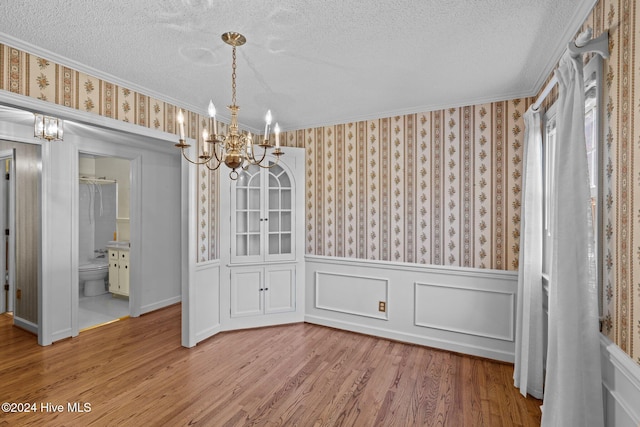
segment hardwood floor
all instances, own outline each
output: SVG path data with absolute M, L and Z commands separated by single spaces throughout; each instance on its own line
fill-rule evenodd
M 540 400 L 523 398 L 513 386 L 511 365 L 308 324 L 299 324 L 221 333 L 189 350 L 180 346 L 180 306 L 176 305 L 138 318 L 131 318 L 81 333 L 79 337 L 62 341 L 47 347 L 39 347 L 34 336 L 12 326 L 9 316 L 0 315 L 0 402 L 35 404 L 36 413 L 0 413 L 0 425 L 35 425 L 40 426 L 85 425 L 175 426 L 182 425 L 225 426 L 466 426 L 538 426 L 540 422 Z M 70 412 L 69 403 L 86 412 Z M 52 412 L 56 405 L 62 405 L 62 412 Z

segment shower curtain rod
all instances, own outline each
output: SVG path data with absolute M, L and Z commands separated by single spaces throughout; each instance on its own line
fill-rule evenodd
M 605 32 L 598 37 L 590 40 L 585 45 L 578 47 L 574 41 L 569 42 L 567 48 L 574 57 L 588 52 L 594 52 L 600 55 L 604 58 L 609 58 L 608 39 L 608 32 Z M 537 111 L 544 100 L 550 93 L 554 86 L 559 82 L 555 74 L 543 90 L 541 94 L 531 107 L 535 111 Z
M 86 177 L 83 176 L 79 177 L 80 182 L 81 181 L 85 181 L 90 183 L 94 183 L 98 184 L 103 183 L 117 183 L 117 181 L 112 179 L 100 178 Z

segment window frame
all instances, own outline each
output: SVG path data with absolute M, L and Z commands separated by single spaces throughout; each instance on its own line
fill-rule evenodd
M 602 103 L 602 88 L 603 61 L 601 55 L 593 54 L 589 61 L 584 67 L 585 97 L 585 125 L 587 112 L 594 110 L 593 131 L 595 149 L 593 153 L 595 157 L 592 163 L 596 168 L 595 176 L 596 188 L 591 190 L 593 198 L 595 194 L 594 217 L 594 249 L 596 257 L 596 279 L 598 290 L 598 302 L 599 316 L 602 316 L 604 295 L 603 288 L 604 277 L 603 260 L 603 226 L 604 208 L 603 204 L 604 172 L 603 166 L 604 152 L 603 119 L 604 111 Z M 555 135 L 556 103 L 554 102 L 542 115 L 542 147 L 543 189 L 544 193 L 543 200 L 543 285 L 544 291 L 548 296 L 549 276 L 549 269 L 551 261 L 551 255 L 550 250 L 553 238 L 550 221 L 552 205 L 553 163 L 552 148 L 556 141 Z M 586 96 L 591 89 L 593 96 Z

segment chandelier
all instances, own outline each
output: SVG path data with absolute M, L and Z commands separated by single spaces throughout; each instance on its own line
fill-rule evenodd
M 279 134 L 280 130 L 277 122 L 274 127 L 275 141 L 275 148 L 269 141 L 269 136 L 272 118 L 270 110 L 266 112 L 264 137 L 259 144 L 255 144 L 251 133 L 239 133 L 237 118 L 239 108 L 236 104 L 236 47 L 241 46 L 246 43 L 246 38 L 241 34 L 234 32 L 228 32 L 221 35 L 222 40 L 232 47 L 232 104 L 227 107 L 232 113 L 227 135 L 218 133 L 216 118 L 216 108 L 211 100 L 208 107 L 209 121 L 202 133 L 201 153 L 196 160 L 190 160 L 184 150 L 191 146 L 185 142 L 184 117 L 181 109 L 176 117 L 179 125 L 179 143 L 174 145 L 181 149 L 183 157 L 191 163 L 198 165 L 204 165 L 210 170 L 217 170 L 223 163 L 231 170 L 229 175 L 232 180 L 238 179 L 238 168 L 245 169 L 251 165 L 257 165 L 264 168 L 274 167 L 283 153 L 280 148 Z M 263 164 L 268 150 L 274 148 L 271 154 L 275 156 L 276 162 Z M 256 149 L 255 145 L 259 146 L 262 150 Z

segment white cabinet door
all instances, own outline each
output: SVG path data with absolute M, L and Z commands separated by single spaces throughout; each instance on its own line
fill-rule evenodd
M 119 269 L 118 276 L 119 294 L 125 296 L 129 296 L 129 251 L 119 251 Z
M 231 262 L 235 264 L 291 260 L 295 260 L 295 219 L 293 214 L 294 198 L 293 178 L 290 171 L 282 164 L 274 164 L 270 161 L 271 168 L 263 168 L 253 165 L 240 172 L 238 179 L 233 182 L 230 189 L 231 213 Z
M 263 268 L 253 269 L 235 269 L 231 271 L 231 317 L 258 315 L 263 313 Z
M 265 313 L 273 313 L 291 311 L 295 311 L 295 267 L 267 267 L 265 270 L 265 289 L 264 293 L 265 305 Z
M 231 189 L 231 231 L 231 259 L 233 263 L 239 263 L 260 262 L 264 260 L 264 247 L 263 226 L 264 220 L 263 193 L 263 172 L 258 166 L 252 166 L 245 170 L 241 171 L 237 180 L 233 182 Z

